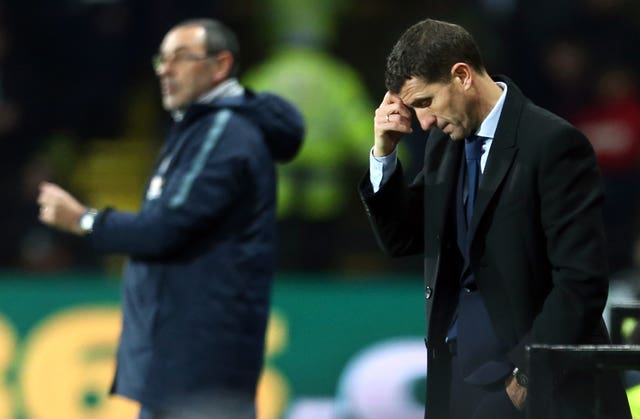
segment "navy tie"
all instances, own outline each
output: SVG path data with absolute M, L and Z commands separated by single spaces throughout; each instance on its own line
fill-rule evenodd
M 465 151 L 467 167 L 468 194 L 466 204 L 466 217 L 467 225 L 469 225 L 471 220 L 479 182 L 482 175 L 481 168 L 481 157 L 483 152 L 482 147 L 484 142 L 484 138 L 473 135 L 465 140 Z

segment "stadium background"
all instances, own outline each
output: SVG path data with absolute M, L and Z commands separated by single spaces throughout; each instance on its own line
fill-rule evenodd
M 373 110 L 384 93 L 383 73 L 386 55 L 403 29 L 423 17 L 451 20 L 464 24 L 476 36 L 491 74 L 507 74 L 537 103 L 554 111 L 586 131 L 596 150 L 607 187 L 605 214 L 612 274 L 612 296 L 633 303 L 640 297 L 640 101 L 638 89 L 640 24 L 640 3 L 634 0 L 444 0 L 392 2 L 380 0 L 236 0 L 232 1 L 112 0 L 0 0 L 0 209 L 0 419 L 127 418 L 134 407 L 122 400 L 106 401 L 118 328 L 118 292 L 122 256 L 98 256 L 76 239 L 47 229 L 37 223 L 36 186 L 43 178 L 62 183 L 91 205 L 135 209 L 168 120 L 160 107 L 158 87 L 149 62 L 167 28 L 181 19 L 198 16 L 216 16 L 237 30 L 242 47 L 242 81 L 253 88 L 275 90 L 301 106 L 310 127 L 301 157 L 292 165 L 280 167 L 279 223 L 281 239 L 265 378 L 260 397 L 262 418 L 420 418 L 423 331 L 420 258 L 390 261 L 378 252 L 354 187 L 368 164 Z M 418 132 L 404 142 L 402 153 L 410 171 L 417 170 L 423 139 Z

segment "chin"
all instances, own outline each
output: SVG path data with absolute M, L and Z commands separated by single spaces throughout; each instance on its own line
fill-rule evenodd
M 162 102 L 163 104 L 163 108 L 167 111 L 173 111 L 179 109 L 179 105 L 173 100 L 172 100 L 169 98 L 164 98 Z

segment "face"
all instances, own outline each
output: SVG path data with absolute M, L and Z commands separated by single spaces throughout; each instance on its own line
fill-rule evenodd
M 454 140 L 464 139 L 476 129 L 477 125 L 473 116 L 471 102 L 463 81 L 458 78 L 454 77 L 449 82 L 427 83 L 419 78 L 414 77 L 407 80 L 398 94 L 406 106 L 413 108 L 423 130 L 427 130 L 435 125 L 447 134 Z
M 172 29 L 165 37 L 160 47 L 159 54 L 161 58 L 157 64 L 156 69 L 161 85 L 163 107 L 167 110 L 174 110 L 183 109 L 222 81 L 218 72 L 216 58 L 207 55 L 205 44 L 205 29 L 198 26 L 187 26 Z

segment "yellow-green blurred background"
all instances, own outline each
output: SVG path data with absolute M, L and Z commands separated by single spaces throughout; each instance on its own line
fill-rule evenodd
M 506 74 L 534 101 L 574 123 L 588 135 L 596 150 L 605 183 L 605 213 L 613 293 L 618 300 L 637 302 L 640 296 L 640 55 L 640 3 L 635 0 L 434 0 L 428 1 L 342 0 L 0 0 L 0 267 L 0 384 L 0 419 L 129 418 L 106 408 L 104 389 L 108 386 L 114 345 L 118 330 L 118 290 L 123 256 L 95 254 L 78 239 L 45 228 L 37 222 L 36 187 L 42 179 L 60 183 L 91 206 L 135 210 L 170 119 L 161 109 L 158 85 L 149 62 L 167 29 L 182 19 L 204 16 L 218 18 L 236 30 L 241 44 L 241 81 L 254 89 L 276 91 L 300 106 L 309 126 L 302 153 L 293 164 L 279 167 L 279 232 L 278 273 L 270 335 L 273 340 L 268 360 L 264 400 L 272 400 L 274 417 L 323 419 L 319 412 L 346 418 L 391 418 L 381 406 L 394 403 L 397 418 L 411 418 L 420 402 L 419 381 L 413 376 L 420 358 L 403 366 L 394 364 L 396 346 L 376 346 L 391 339 L 411 354 L 422 333 L 421 258 L 389 260 L 379 252 L 356 193 L 356 185 L 368 164 L 374 110 L 385 92 L 384 69 L 386 56 L 403 30 L 426 16 L 461 23 L 476 36 L 490 74 Z M 347 382 L 367 382 L 367 371 L 387 371 L 380 368 L 395 368 L 407 373 L 392 384 L 418 383 L 410 393 L 395 392 L 386 386 L 387 399 L 374 386 L 358 393 Z M 417 129 L 402 143 L 401 158 L 410 173 L 416 173 L 421 163 L 425 135 Z M 373 359 L 384 358 L 385 364 L 359 364 L 354 361 L 373 347 Z M 360 397 L 379 399 L 378 410 L 358 411 Z M 133 409 L 126 401 L 116 400 L 114 409 Z M 388 319 L 381 330 L 371 329 L 382 318 Z M 640 379 L 631 377 L 628 384 L 631 389 Z

